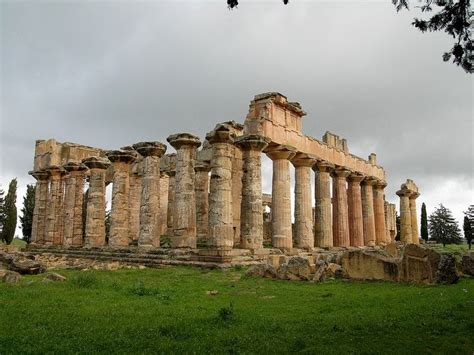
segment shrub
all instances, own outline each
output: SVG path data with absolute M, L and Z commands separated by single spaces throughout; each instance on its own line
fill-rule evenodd
M 100 283 L 95 274 L 90 273 L 86 272 L 87 273 L 82 273 L 76 276 L 71 279 L 72 284 L 80 288 L 91 288 L 96 286 Z
M 233 305 L 231 302 L 230 305 L 227 307 L 223 307 L 219 309 L 218 314 L 218 318 L 223 321 L 229 321 L 233 319 L 234 317 L 234 310 Z

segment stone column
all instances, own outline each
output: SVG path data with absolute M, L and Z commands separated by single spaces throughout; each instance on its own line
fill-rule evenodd
M 209 201 L 209 216 L 208 245 L 213 249 L 229 250 L 233 248 L 234 240 L 232 194 L 232 160 L 234 152 L 234 148 L 233 144 L 234 136 L 230 130 L 225 126 L 218 125 L 215 130 L 209 133 L 206 138 L 212 146 L 211 173 Z
M 325 161 L 320 161 L 313 166 L 315 173 L 315 246 L 322 248 L 333 247 L 333 236 L 331 214 L 331 200 L 330 177 L 330 173 L 335 166 Z
M 287 146 L 275 146 L 266 148 L 266 153 L 273 162 L 272 197 L 272 241 L 273 247 L 285 250 L 291 250 L 293 246 L 292 239 L 291 199 L 291 192 L 290 177 L 289 160 L 294 156 L 296 152 L 294 148 Z
M 409 197 L 410 214 L 411 214 L 412 243 L 415 244 L 420 244 L 419 237 L 419 232 L 417 218 L 416 199 L 421 195 L 417 192 L 412 192 Z
M 196 208 L 196 212 L 197 234 L 198 242 L 203 242 L 207 241 L 208 237 L 208 224 L 209 198 L 209 180 L 210 164 L 203 161 L 201 161 L 196 163 L 195 170 L 196 175 L 195 180 Z
M 295 233 L 295 238 L 294 243 L 296 248 L 310 250 L 314 249 L 313 213 L 312 206 L 311 179 L 311 167 L 315 164 L 316 160 L 304 154 L 298 153 L 291 161 L 295 168 L 295 209 L 294 213 Z
M 241 236 L 240 247 L 254 251 L 263 247 L 263 215 L 262 192 L 261 157 L 262 150 L 266 148 L 269 141 L 262 136 L 256 135 L 246 135 L 236 139 L 236 144 L 241 148 L 243 156 L 242 196 L 241 209 Z
M 196 212 L 195 189 L 195 173 L 194 168 L 196 156 L 196 150 L 201 144 L 198 137 L 187 133 L 170 135 L 166 140 L 177 150 L 176 161 L 175 194 L 173 224 L 173 234 L 171 237 L 171 246 L 174 248 L 184 247 L 191 248 L 196 248 Z
M 413 242 L 412 232 L 411 217 L 411 213 L 409 197 L 412 193 L 411 191 L 402 189 L 395 193 L 400 197 L 400 240 L 404 243 L 409 244 Z
M 347 177 L 350 175 L 351 171 L 343 167 L 338 167 L 333 172 L 333 232 L 334 246 L 343 247 L 350 247 L 349 226 L 348 211 L 347 188 Z
M 372 177 L 367 177 L 361 182 L 362 204 L 363 223 L 364 231 L 364 246 L 374 246 L 376 242 L 375 217 L 374 215 L 373 196 L 373 186 L 377 180 Z
M 109 246 L 113 248 L 127 248 L 129 245 L 129 238 L 130 234 L 129 225 L 129 211 L 130 205 L 129 201 L 130 187 L 130 182 L 129 178 L 131 165 L 136 159 L 137 155 L 130 151 L 115 150 L 107 152 L 107 157 L 112 162 L 113 170 L 112 207 L 111 205 Z
M 374 209 L 374 213 L 376 237 L 376 245 L 382 245 L 387 243 L 386 234 L 385 212 L 384 209 L 384 189 L 387 185 L 386 181 L 377 180 L 373 187 Z
M 65 181 L 64 212 L 64 242 L 65 246 L 82 246 L 83 242 L 83 208 L 84 186 L 85 174 L 87 167 L 83 164 L 76 162 L 69 162 L 62 167 L 68 172 L 68 176 Z
M 50 186 L 46 209 L 46 222 L 45 245 L 62 245 L 62 232 L 61 228 L 62 224 L 61 222 L 62 200 L 63 195 L 62 190 L 63 185 L 61 179 L 64 172 L 62 169 L 56 166 L 52 166 L 47 169 L 49 176 L 49 182 Z
M 175 205 L 175 178 L 176 172 L 175 170 L 171 170 L 167 172 L 169 178 L 168 181 L 168 195 L 167 218 L 167 234 L 170 238 L 173 234 L 174 217 L 175 213 L 174 211 Z
M 233 217 L 234 245 L 236 246 L 240 245 L 241 237 L 241 212 L 242 190 L 243 163 L 242 152 L 238 146 L 234 146 L 234 152 L 232 162 L 232 204 L 233 208 L 232 213 Z
M 85 246 L 89 248 L 94 247 L 101 247 L 105 246 L 105 239 L 106 235 L 105 230 L 105 173 L 110 164 L 109 159 L 94 157 L 91 157 L 83 160 L 83 162 L 90 170 L 89 183 L 89 190 L 87 196 L 86 223 L 85 230 Z
M 355 247 L 364 246 L 363 214 L 362 213 L 361 185 L 361 181 L 365 178 L 362 174 L 354 173 L 348 176 L 348 188 L 347 192 L 348 196 L 349 229 L 350 239 L 350 245 Z
M 140 230 L 138 244 L 139 248 L 160 248 L 161 223 L 160 212 L 160 158 L 166 152 L 166 147 L 163 143 L 157 142 L 141 142 L 133 145 L 134 149 L 143 157 L 142 164 L 142 187 L 140 205 Z
M 29 173 L 31 175 L 37 180 L 36 184 L 35 193 L 35 206 L 33 214 L 31 242 L 34 245 L 43 245 L 45 241 L 47 210 L 47 204 L 49 187 L 49 183 L 48 179 L 49 175 L 47 171 L 43 170 L 33 171 Z
M 160 235 L 167 235 L 167 224 L 168 204 L 168 199 L 169 179 L 169 175 L 163 171 L 160 172 Z
M 142 164 L 141 160 L 136 160 L 132 165 L 130 170 L 129 179 L 129 241 L 133 243 L 138 243 L 139 236 L 140 232 L 140 207 L 141 199 L 142 183 L 141 179 L 142 171 Z

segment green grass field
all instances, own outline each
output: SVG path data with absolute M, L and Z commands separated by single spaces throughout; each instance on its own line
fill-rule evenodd
M 214 271 L 183 267 L 158 269 L 105 271 L 58 271 L 69 279 L 62 283 L 42 283 L 43 275 L 25 277 L 20 285 L 0 284 L 0 353 L 139 353 L 150 352 L 173 353 L 284 353 L 298 352 L 317 353 L 441 353 L 472 354 L 474 350 L 474 279 L 462 279 L 457 285 L 441 286 L 418 286 L 378 282 L 366 283 L 335 281 L 318 284 L 246 278 L 242 270 Z M 218 290 L 218 295 L 208 295 L 211 290 Z

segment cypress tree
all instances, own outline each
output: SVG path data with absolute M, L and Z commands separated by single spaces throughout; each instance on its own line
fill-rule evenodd
M 10 182 L 8 192 L 5 198 L 4 207 L 4 212 L 3 227 L 1 235 L 1 240 L 7 244 L 10 244 L 14 238 L 17 221 L 16 195 L 17 187 L 17 182 L 16 178 Z
M 421 222 L 420 233 L 421 237 L 424 241 L 428 241 L 429 234 L 428 233 L 428 222 L 427 217 L 426 206 L 424 202 L 422 203 L 421 212 Z
M 468 210 L 464 212 L 465 215 L 464 220 L 464 224 L 463 226 L 465 239 L 467 240 L 469 247 L 471 250 L 472 242 L 474 239 L 474 205 L 469 205 Z
M 22 230 L 23 238 L 27 243 L 31 243 L 31 235 L 32 229 L 33 215 L 35 204 L 35 187 L 32 185 L 27 185 L 27 190 L 25 195 L 23 198 L 23 208 L 21 209 L 22 215 L 20 218 L 21 226 Z
M 401 226 L 400 217 L 397 211 L 396 216 L 396 227 L 397 231 L 395 239 L 396 241 L 400 241 L 400 234 L 401 236 L 400 232 Z
M 1 234 L 3 229 L 4 217 L 4 192 L 0 187 L 0 237 L 1 239 Z
M 442 243 L 444 247 L 447 244 L 460 244 L 462 241 L 461 236 L 461 232 L 459 228 L 458 223 L 452 215 L 452 212 L 441 204 L 429 217 L 429 232 L 431 236 L 431 239 L 435 240 L 438 243 Z

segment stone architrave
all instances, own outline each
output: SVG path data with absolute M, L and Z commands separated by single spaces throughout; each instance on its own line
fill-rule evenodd
M 31 241 L 32 245 L 43 245 L 45 241 L 46 224 L 48 195 L 49 187 L 48 172 L 44 170 L 39 170 L 37 171 L 33 171 L 28 174 L 32 175 L 36 179 L 35 198 L 35 206 L 33 214 Z
M 226 125 L 219 125 L 205 137 L 212 146 L 211 173 L 210 184 L 208 226 L 208 246 L 213 249 L 229 250 L 233 248 L 234 242 L 234 238 L 232 196 L 232 161 L 234 153 L 234 148 L 233 143 L 234 139 L 234 135 Z
M 291 250 L 293 246 L 292 239 L 291 197 L 291 191 L 289 161 L 295 156 L 296 152 L 293 147 L 281 145 L 282 146 L 270 146 L 266 148 L 265 153 L 273 162 L 272 195 L 272 241 L 273 247 L 287 251 Z
M 161 222 L 160 211 L 160 159 L 166 151 L 166 147 L 163 143 L 154 141 L 155 142 L 141 142 L 133 145 L 133 148 L 143 157 L 142 162 L 142 186 L 140 208 L 140 230 L 138 244 L 139 248 L 156 248 L 160 247 Z
M 325 161 L 318 161 L 313 167 L 315 174 L 315 247 L 328 248 L 333 246 L 333 235 L 331 213 L 331 203 L 330 172 L 334 169 L 334 165 Z
M 123 150 L 114 150 L 107 153 L 108 159 L 112 162 L 113 170 L 112 202 L 110 220 L 109 246 L 113 248 L 124 248 L 128 247 L 130 243 L 129 220 L 129 212 L 130 204 L 129 200 L 130 188 L 130 180 L 129 180 L 131 164 L 136 160 L 137 155 L 131 151 Z
M 198 161 L 195 166 L 195 183 L 196 205 L 196 212 L 197 234 L 198 242 L 204 242 L 208 240 L 209 199 L 209 173 L 211 168 L 209 163 L 204 161 Z
M 373 186 L 376 182 L 376 179 L 372 177 L 366 177 L 361 183 L 362 214 L 363 216 L 364 240 L 364 246 L 375 246 L 376 242 L 376 234 L 375 223 L 373 190 Z
M 413 192 L 409 197 L 410 214 L 411 214 L 412 243 L 415 244 L 420 244 L 419 232 L 417 218 L 416 199 L 421 195 L 417 192 Z
M 166 140 L 177 150 L 176 163 L 175 188 L 173 226 L 173 233 L 171 236 L 171 246 L 174 248 L 196 248 L 197 237 L 196 222 L 195 181 L 195 173 L 194 168 L 197 148 L 202 144 L 198 137 L 187 133 L 182 133 L 169 136 Z
M 337 167 L 333 172 L 333 232 L 334 246 L 343 247 L 350 247 L 349 225 L 348 210 L 347 187 L 347 177 L 351 174 L 351 170 L 343 167 Z
M 110 165 L 110 161 L 108 159 L 96 157 L 90 157 L 81 161 L 90 169 L 89 180 L 89 190 L 87 196 L 86 223 L 85 230 L 85 246 L 89 248 L 102 247 L 106 245 L 105 220 L 105 177 L 106 171 Z
M 63 194 L 62 190 L 63 186 L 62 177 L 64 173 L 63 169 L 57 166 L 52 166 L 47 169 L 49 176 L 50 188 L 47 202 L 46 213 L 46 222 L 45 245 L 53 245 L 58 246 L 62 245 L 62 203 Z
M 261 153 L 267 146 L 270 140 L 258 135 L 246 135 L 237 138 L 235 142 L 242 150 L 243 158 L 242 193 L 241 212 L 241 235 L 240 248 L 249 249 L 254 251 L 263 247 L 263 215 L 262 192 L 261 154 Z
M 387 243 L 386 232 L 386 226 L 384 204 L 385 203 L 384 196 L 384 189 L 387 185 L 386 181 L 377 180 L 373 187 L 374 209 L 374 213 L 376 241 L 376 245 L 382 245 Z
M 298 153 L 291 161 L 291 162 L 295 168 L 295 202 L 294 219 L 295 227 L 294 246 L 301 249 L 312 250 L 314 246 L 313 214 L 312 203 L 311 180 L 311 168 L 316 162 L 315 158 L 307 155 Z
M 83 207 L 84 187 L 85 175 L 87 168 L 84 164 L 70 161 L 62 167 L 69 173 L 65 180 L 64 212 L 64 246 L 82 246 L 83 242 Z
M 364 178 L 363 174 L 357 173 L 352 173 L 348 178 L 348 188 L 347 192 L 348 196 L 349 229 L 350 239 L 350 245 L 356 247 L 364 246 L 364 241 L 363 218 L 362 210 L 361 187 L 361 182 Z
M 400 238 L 401 242 L 408 244 L 413 243 L 411 219 L 411 214 L 409 198 L 413 191 L 407 190 L 401 189 L 395 193 L 400 197 Z

